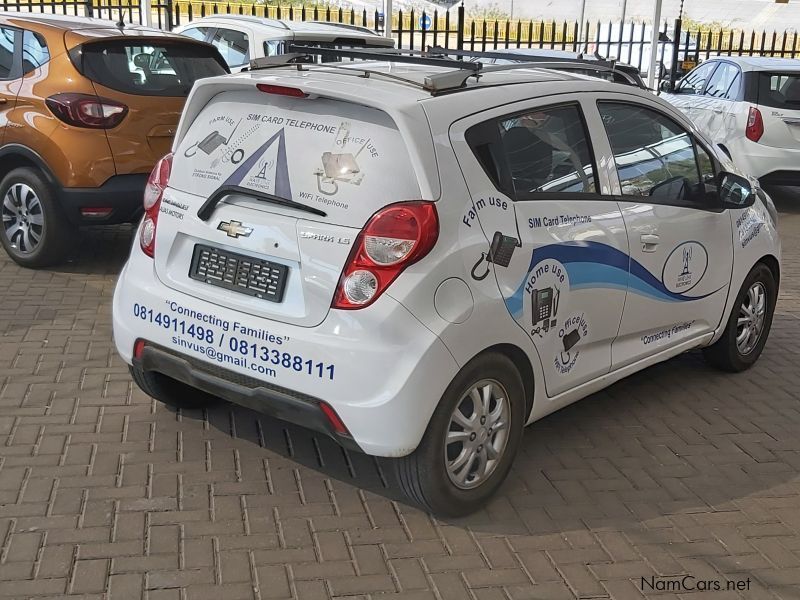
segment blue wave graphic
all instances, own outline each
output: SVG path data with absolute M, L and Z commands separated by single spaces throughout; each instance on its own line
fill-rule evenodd
M 534 250 L 527 273 L 513 295 L 506 299 L 506 305 L 510 313 L 517 319 L 521 318 L 523 310 L 523 299 L 528 278 L 537 265 L 546 260 L 553 259 L 563 264 L 568 274 L 571 290 L 582 289 L 614 289 L 623 290 L 664 302 L 685 302 L 701 299 L 712 295 L 688 296 L 671 291 L 640 263 L 625 253 L 608 245 L 597 242 L 584 241 L 582 242 L 567 242 L 539 247 Z

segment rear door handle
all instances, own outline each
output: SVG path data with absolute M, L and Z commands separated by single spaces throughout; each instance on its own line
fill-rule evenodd
M 7 104 L 8 100 L 7 98 L 1 97 L 0 98 L 0 105 Z
M 643 252 L 655 252 L 659 243 L 660 239 L 658 235 L 652 234 L 642 234 L 640 237 Z

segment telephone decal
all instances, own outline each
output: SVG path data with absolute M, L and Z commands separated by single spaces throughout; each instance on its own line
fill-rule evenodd
M 314 170 L 314 174 L 317 179 L 317 188 L 319 193 L 330 196 L 339 193 L 339 183 L 345 183 L 357 186 L 361 184 L 365 175 L 358 163 L 357 159 L 365 149 L 369 148 L 369 154 L 376 156 L 377 152 L 371 142 L 371 137 L 364 140 L 352 138 L 350 123 L 345 121 L 341 123 L 335 135 L 334 145 L 338 152 L 324 152 L 321 157 L 322 167 Z M 361 143 L 355 152 L 341 152 L 349 143 Z
M 473 279 L 480 281 L 486 278 L 490 272 L 489 265 L 491 263 L 506 268 L 509 266 L 512 257 L 516 248 L 521 247 L 521 243 L 518 238 L 507 236 L 496 230 L 488 252 L 483 252 L 478 260 L 473 267 L 471 272 Z M 483 272 L 478 272 L 479 268 L 484 262 L 486 263 Z
M 516 217 L 514 223 L 517 229 L 515 237 L 505 235 L 500 231 L 496 231 L 493 236 L 488 252 L 482 252 L 480 257 L 473 266 L 471 273 L 473 279 L 480 281 L 486 278 L 490 271 L 489 264 L 493 264 L 505 268 L 509 266 L 515 250 L 522 247 L 520 232 Z M 499 206 L 499 200 L 490 197 L 490 202 L 492 205 Z M 481 265 L 485 266 L 481 271 Z
M 532 334 L 541 336 L 557 325 L 557 315 L 560 296 L 560 289 L 556 286 L 539 289 L 534 289 L 531 294 L 532 304 Z
M 240 118 L 228 136 L 224 136 L 217 130 L 213 131 L 200 141 L 190 146 L 184 151 L 184 156 L 188 158 L 195 156 L 198 150 L 202 151 L 205 155 L 210 155 L 221 146 L 227 146 L 239 127 L 241 120 Z

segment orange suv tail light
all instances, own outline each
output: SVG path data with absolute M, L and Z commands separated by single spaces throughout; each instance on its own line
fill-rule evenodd
M 64 123 L 81 128 L 108 129 L 113 128 L 120 124 L 128 113 L 128 107 L 116 101 L 89 94 L 71 93 L 60 93 L 47 98 L 46 103 L 51 112 Z

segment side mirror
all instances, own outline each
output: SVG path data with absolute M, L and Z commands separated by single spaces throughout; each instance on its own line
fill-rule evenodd
M 672 86 L 670 81 L 668 80 L 663 80 L 659 85 L 659 90 L 660 92 L 669 93 L 673 92 Z
M 743 208 L 750 206 L 755 202 L 756 195 L 749 180 L 741 176 L 728 172 L 720 172 L 718 180 L 718 187 L 720 199 L 724 208 L 732 208 L 736 209 Z

